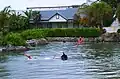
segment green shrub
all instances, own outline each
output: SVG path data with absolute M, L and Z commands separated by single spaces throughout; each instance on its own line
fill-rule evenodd
M 14 46 L 25 45 L 25 40 L 21 38 L 23 37 L 19 36 L 21 35 L 17 33 L 8 33 L 10 34 L 6 35 L 4 39 L 4 43 L 14 45 Z
M 4 40 L 2 40 L 1 39 L 0 44 L 4 45 L 8 44 L 17 45 L 25 45 L 25 40 L 30 39 L 36 39 L 48 37 L 80 37 L 78 36 L 87 37 L 96 37 L 100 36 L 103 32 L 104 31 L 97 28 L 46 28 L 44 29 L 31 29 L 24 31 L 21 33 L 10 33 L 4 37 Z M 120 32 L 120 29 L 118 29 L 118 32 Z
M 34 39 L 46 37 L 47 31 L 48 30 L 38 29 L 32 29 L 24 31 L 21 33 L 21 36 L 25 39 Z

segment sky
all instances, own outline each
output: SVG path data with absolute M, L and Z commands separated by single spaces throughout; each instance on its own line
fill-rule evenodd
M 0 10 L 2 10 L 5 6 L 9 6 L 10 5 L 12 9 L 17 10 L 26 10 L 27 7 L 43 7 L 56 6 L 64 6 L 68 5 L 66 6 L 71 5 L 81 5 L 81 4 L 86 2 L 86 0 L 0 0 Z

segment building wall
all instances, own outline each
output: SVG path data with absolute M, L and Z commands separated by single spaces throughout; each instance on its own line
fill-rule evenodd
M 50 23 L 52 24 L 52 28 L 57 28 L 57 23 Z
M 68 28 L 73 28 L 73 23 L 71 22 L 68 23 Z
M 43 28 L 73 28 L 73 23 L 69 22 L 70 23 L 64 22 L 59 23 L 61 22 L 55 22 L 53 23 L 43 23 L 41 24 Z
M 60 23 L 61 22 L 57 23 L 52 23 L 52 27 L 55 28 L 67 28 L 67 23 L 66 22 Z

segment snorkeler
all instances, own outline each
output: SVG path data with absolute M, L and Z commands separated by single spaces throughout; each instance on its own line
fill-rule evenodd
M 63 52 L 63 55 L 61 56 L 61 60 L 67 60 L 68 59 L 67 55 Z

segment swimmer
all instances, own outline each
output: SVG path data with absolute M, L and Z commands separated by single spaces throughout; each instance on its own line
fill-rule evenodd
M 83 42 L 83 38 L 81 37 L 80 36 L 77 42 L 77 45 L 81 44 Z
M 67 60 L 68 59 L 67 55 L 63 52 L 63 55 L 61 56 L 61 60 Z
M 31 56 L 27 54 L 23 54 L 30 59 L 32 59 L 32 56 Z

